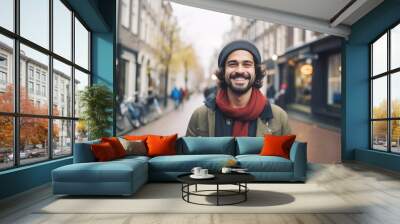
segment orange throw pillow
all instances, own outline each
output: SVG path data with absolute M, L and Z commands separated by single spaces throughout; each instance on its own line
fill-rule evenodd
M 173 134 L 175 135 L 167 136 L 158 136 L 152 135 L 148 136 L 146 141 L 148 148 L 148 156 L 155 157 L 153 156 L 170 155 L 175 155 L 176 153 L 176 146 L 177 134 Z
M 127 140 L 134 141 L 140 140 L 142 141 L 146 141 L 146 140 L 148 136 L 148 135 L 137 136 L 133 135 L 125 135 L 123 138 Z
M 260 155 L 265 156 L 278 156 L 283 157 L 287 159 L 290 159 L 290 149 L 295 140 L 296 136 L 296 135 L 279 136 L 269 135 L 265 135 L 264 138 L 264 142 L 263 147 L 260 153 Z
M 97 161 L 101 161 L 99 162 L 105 161 L 109 161 L 117 158 L 117 157 L 113 148 L 111 144 L 107 142 L 103 142 L 98 144 L 93 144 L 91 145 L 91 149 Z
M 125 157 L 126 155 L 126 151 L 123 146 L 120 142 L 117 137 L 103 137 L 101 140 L 101 142 L 106 142 L 110 143 L 110 144 L 114 150 L 117 157 L 118 158 Z

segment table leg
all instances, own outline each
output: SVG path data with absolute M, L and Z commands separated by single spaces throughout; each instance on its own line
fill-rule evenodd
M 197 184 L 195 184 L 195 192 L 197 192 L 198 191 L 197 186 Z
M 248 193 L 247 185 L 247 181 L 245 184 L 245 201 L 247 201 L 247 191 Z
M 187 187 L 187 192 L 188 190 L 187 197 L 187 201 L 190 202 L 189 198 L 190 192 L 190 184 L 188 184 Z
M 184 185 L 182 182 L 181 189 L 182 199 L 184 199 Z
M 217 184 L 217 206 L 219 206 L 219 184 Z

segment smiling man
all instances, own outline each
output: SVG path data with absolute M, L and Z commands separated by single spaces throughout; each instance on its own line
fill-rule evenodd
M 278 106 L 270 103 L 259 89 L 262 85 L 265 72 L 261 65 L 261 57 L 259 52 L 253 44 L 247 41 L 239 40 L 227 44 L 221 51 L 218 58 L 218 71 L 215 73 L 219 80 L 219 87 L 216 94 L 211 95 L 206 99 L 205 104 L 196 109 L 192 115 L 188 126 L 186 136 L 264 136 L 264 134 L 283 135 L 290 134 L 287 113 Z

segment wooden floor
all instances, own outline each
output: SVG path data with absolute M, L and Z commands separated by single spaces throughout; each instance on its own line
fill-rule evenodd
M 351 214 L 150 214 L 37 214 L 33 213 L 37 208 L 46 204 L 54 199 L 49 186 L 43 186 L 33 190 L 5 200 L 0 202 L 0 223 L 27 223 L 31 224 L 68 223 L 83 223 L 87 224 L 91 223 L 124 224 L 132 223 L 145 224 L 169 223 L 174 224 L 185 223 L 212 224 L 227 223 L 231 224 L 244 223 L 248 224 L 257 223 L 302 223 L 306 224 L 321 223 L 363 223 L 396 224 L 400 223 L 400 174 L 390 172 L 356 163 L 347 163 L 345 164 L 323 165 L 316 164 L 310 165 L 308 182 L 316 183 L 335 193 L 345 200 L 351 202 L 361 202 L 366 205 L 363 209 L 361 213 Z

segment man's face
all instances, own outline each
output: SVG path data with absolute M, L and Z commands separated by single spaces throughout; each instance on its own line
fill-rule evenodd
M 251 53 L 247 51 L 243 50 L 237 50 L 230 53 L 225 63 L 225 80 L 227 84 L 229 89 L 231 89 L 234 93 L 239 94 L 243 94 L 247 92 L 252 86 L 255 80 L 255 65 L 253 57 Z

